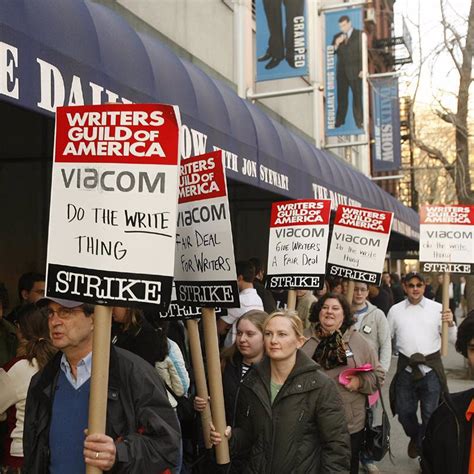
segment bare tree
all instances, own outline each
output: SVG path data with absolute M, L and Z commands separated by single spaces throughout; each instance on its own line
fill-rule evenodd
M 437 117 L 453 128 L 455 139 L 455 152 L 453 157 L 433 142 L 423 139 L 422 135 L 414 126 L 413 137 L 415 145 L 432 159 L 443 166 L 453 182 L 458 202 L 462 204 L 474 204 L 474 192 L 472 188 L 472 180 L 469 165 L 469 122 L 468 117 L 469 107 L 470 87 L 472 80 L 472 65 L 474 50 L 474 0 L 471 0 L 469 15 L 467 19 L 467 30 L 465 34 L 461 34 L 453 23 L 448 21 L 446 14 L 446 0 L 439 0 L 442 18 L 443 36 L 442 44 L 433 49 L 433 55 L 447 53 L 450 57 L 459 80 L 456 100 L 457 104 L 456 111 L 450 110 L 439 99 L 434 111 Z M 418 30 L 420 49 L 422 40 L 420 29 Z M 420 85 L 420 76 L 419 74 L 415 95 Z M 411 113 L 413 118 L 413 107 Z
M 469 12 L 467 19 L 460 17 L 463 21 L 465 33 L 461 33 L 452 21 L 448 21 L 446 10 L 447 4 L 446 0 L 439 0 L 441 12 L 443 34 L 442 43 L 434 47 L 432 55 L 448 54 L 451 60 L 454 72 L 458 79 L 458 85 L 456 97 L 456 111 L 452 110 L 439 100 L 433 111 L 436 117 L 451 127 L 451 134 L 454 133 L 454 153 L 446 150 L 453 150 L 449 146 L 444 148 L 437 146 L 437 140 L 426 139 L 415 124 L 413 128 L 413 138 L 415 145 L 437 164 L 442 166 L 454 185 L 455 194 L 459 204 L 474 204 L 474 192 L 472 188 L 472 180 L 469 163 L 470 137 L 468 116 L 469 112 L 470 87 L 473 80 L 472 73 L 474 46 L 474 0 L 471 0 Z M 474 309 L 474 276 L 467 276 L 466 294 L 469 312 Z M 420 51 L 420 73 L 423 62 L 421 51 L 422 38 L 420 29 L 418 26 L 418 40 Z M 419 73 L 415 91 L 415 97 L 420 85 L 420 75 Z M 412 106 L 410 113 L 413 120 L 414 114 Z M 433 69 L 431 73 L 440 73 Z

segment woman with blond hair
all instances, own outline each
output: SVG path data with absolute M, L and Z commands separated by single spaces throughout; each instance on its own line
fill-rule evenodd
M 6 472 L 20 472 L 23 465 L 23 434 L 26 398 L 28 387 L 33 376 L 46 365 L 56 352 L 56 349 L 52 346 L 49 335 L 48 318 L 44 313 L 33 304 L 28 304 L 20 308 L 17 314 L 18 328 L 17 333 L 18 341 L 17 356 L 8 362 L 0 371 L 0 416 L 5 413 L 7 417 L 8 427 L 8 434 L 1 464 Z
M 317 365 L 300 350 L 304 342 L 302 321 L 294 311 L 274 312 L 264 323 L 264 343 L 267 356 L 243 379 L 238 397 L 235 424 L 233 428 L 228 427 L 225 434 L 230 440 L 231 458 L 242 466 L 240 473 L 282 473 L 307 474 L 348 472 L 350 456 L 349 438 L 343 413 L 342 403 L 334 382 L 319 371 Z M 216 445 L 222 441 L 221 435 L 211 426 L 211 441 Z

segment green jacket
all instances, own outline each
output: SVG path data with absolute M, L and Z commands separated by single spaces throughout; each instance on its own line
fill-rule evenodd
M 18 342 L 16 335 L 16 330 L 15 326 L 8 321 L 0 317 L 0 368 L 4 365 L 14 357 L 16 356 L 16 353 Z
M 299 350 L 295 366 L 272 404 L 270 396 L 270 361 L 266 358 L 244 378 L 238 396 L 236 417 L 231 439 L 231 454 L 237 465 L 245 467 L 239 472 L 257 474 L 323 474 L 348 472 L 350 464 L 350 439 L 346 424 L 342 402 L 335 383 L 319 370 L 318 365 Z

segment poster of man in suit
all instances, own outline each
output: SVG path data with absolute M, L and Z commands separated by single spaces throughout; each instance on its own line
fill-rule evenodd
M 362 54 L 362 8 L 354 8 L 341 11 L 329 12 L 325 14 L 326 26 L 326 131 L 327 136 L 356 135 L 364 133 L 363 87 L 362 80 L 363 75 Z
M 256 34 L 257 46 L 257 81 L 303 76 L 308 74 L 307 42 L 307 27 L 305 9 L 305 0 L 256 0 L 256 20 L 257 30 Z

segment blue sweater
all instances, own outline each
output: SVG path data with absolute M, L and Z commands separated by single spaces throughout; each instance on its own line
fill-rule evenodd
M 84 432 L 88 424 L 88 407 L 90 388 L 90 379 L 76 390 L 67 379 L 65 373 L 60 369 L 53 404 L 49 439 L 50 455 L 50 463 L 49 470 L 50 474 L 82 474 L 86 471 L 83 452 L 85 436 Z

